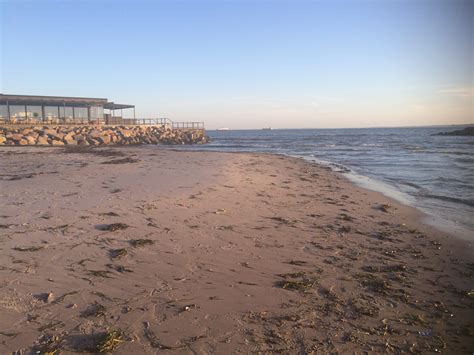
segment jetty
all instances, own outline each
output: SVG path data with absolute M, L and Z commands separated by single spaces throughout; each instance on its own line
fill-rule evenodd
M 15 95 L 0 94 L 0 145 L 101 145 L 116 144 L 120 145 L 141 144 L 199 144 L 208 142 L 208 138 L 205 134 L 204 122 L 175 122 L 168 118 L 136 118 L 135 105 L 116 103 L 105 98 L 96 98 L 53 96 Z

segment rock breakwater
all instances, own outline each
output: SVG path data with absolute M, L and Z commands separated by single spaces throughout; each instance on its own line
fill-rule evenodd
M 153 144 L 168 144 L 172 145 L 181 144 L 202 144 L 208 142 L 209 138 L 205 134 L 204 130 L 192 129 L 174 129 L 164 126 L 146 126 L 142 125 L 130 126 L 99 126 L 85 125 L 83 126 L 51 126 L 19 127 L 0 127 L 0 145 L 29 145 L 52 146 L 75 145 L 130 145 Z

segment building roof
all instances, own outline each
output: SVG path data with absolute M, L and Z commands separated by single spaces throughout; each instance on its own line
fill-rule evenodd
M 134 105 L 124 104 L 119 104 L 112 102 L 106 102 L 108 103 L 104 104 L 104 109 L 116 110 L 121 109 L 133 108 L 135 107 Z
M 75 106 L 105 106 L 109 101 L 105 98 L 96 98 L 74 97 L 50 96 L 22 95 L 14 95 L 0 94 L 0 104 L 5 104 L 8 102 L 9 105 L 35 105 L 56 106 L 60 105 Z

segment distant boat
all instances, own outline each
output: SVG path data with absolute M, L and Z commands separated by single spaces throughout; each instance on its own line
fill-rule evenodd
M 262 130 L 272 130 L 271 126 L 267 127 L 262 128 Z
M 225 127 L 221 127 L 223 128 L 217 128 L 217 131 L 229 131 L 229 128 Z

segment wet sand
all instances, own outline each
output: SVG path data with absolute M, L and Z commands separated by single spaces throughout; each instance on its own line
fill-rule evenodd
M 357 187 L 343 177 L 323 167 L 292 158 L 267 155 L 167 151 L 149 147 L 92 149 L 68 151 L 63 148 L 1 148 L 0 201 L 0 353 L 26 354 L 32 351 L 88 352 L 113 350 L 117 353 L 245 353 L 414 352 L 470 353 L 474 350 L 473 251 L 472 245 L 422 224 L 419 213 L 380 194 Z

